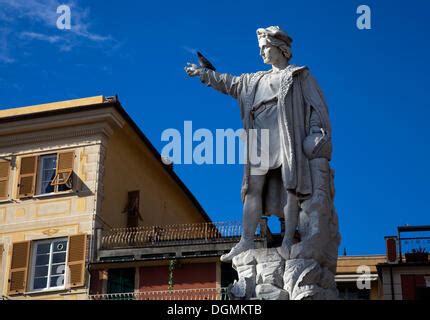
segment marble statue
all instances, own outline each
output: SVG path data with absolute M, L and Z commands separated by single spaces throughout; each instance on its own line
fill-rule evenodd
M 198 76 L 203 83 L 236 99 L 239 103 L 241 117 L 245 131 L 264 129 L 269 130 L 268 143 L 269 162 L 264 167 L 246 160 L 241 193 L 243 204 L 243 231 L 239 243 L 220 259 L 224 262 L 232 261 L 239 275 L 239 281 L 233 291 L 241 298 L 263 297 L 295 299 L 332 299 L 338 295 L 334 281 L 337 259 L 337 251 L 340 240 L 336 210 L 333 205 L 334 191 L 334 173 L 329 164 L 332 152 L 331 129 L 326 101 L 317 82 L 306 67 L 290 64 L 292 38 L 278 26 L 257 29 L 258 44 L 264 63 L 271 65 L 271 70 L 235 76 L 188 63 L 185 70 L 189 76 Z M 261 214 L 269 215 L 274 214 L 285 219 L 285 232 L 281 247 L 267 251 L 255 250 L 254 237 Z M 259 276 L 258 269 L 263 270 L 260 264 L 275 257 L 279 257 L 271 277 Z M 262 144 L 250 142 L 248 133 L 247 151 Z M 273 283 L 269 281 L 275 273 L 283 275 Z M 294 243 L 294 234 L 299 231 L 301 242 Z M 239 289 L 248 286 L 245 293 Z

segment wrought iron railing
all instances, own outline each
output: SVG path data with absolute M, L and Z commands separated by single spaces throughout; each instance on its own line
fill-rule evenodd
M 203 288 L 201 289 L 192 289 L 174 290 L 152 291 L 147 291 L 127 293 L 120 293 L 102 294 L 90 295 L 88 299 L 95 300 L 228 300 L 227 288 Z
M 397 242 L 400 260 L 400 261 L 413 262 L 429 262 L 430 244 L 430 226 L 399 226 L 398 229 L 398 233 Z M 403 236 L 405 233 L 414 235 L 412 236 Z
M 418 252 L 425 252 L 429 253 L 430 251 L 430 237 L 406 237 L 400 239 L 402 250 L 405 255 L 405 253 Z
M 187 244 L 193 244 L 213 242 L 228 242 L 239 238 L 242 231 L 242 227 L 240 222 L 212 222 L 208 223 L 182 224 L 151 226 L 144 226 L 132 228 L 118 228 L 110 230 L 101 237 L 101 249 L 112 249 L 136 247 L 146 247 Z M 259 228 L 256 233 L 260 234 Z

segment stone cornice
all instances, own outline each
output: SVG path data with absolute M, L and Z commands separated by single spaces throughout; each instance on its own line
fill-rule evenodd
M 105 125 L 97 126 L 99 127 L 94 127 L 94 126 L 86 128 L 80 127 L 69 129 L 66 131 L 61 130 L 61 129 L 49 132 L 44 132 L 30 133 L 0 137 L 0 148 L 11 147 L 11 146 L 27 144 L 39 144 L 39 143 L 56 141 L 61 142 L 59 141 L 72 138 L 87 137 L 93 137 L 97 135 L 102 134 L 108 137 L 112 134 L 113 130 L 109 127 Z
M 8 122 L 0 127 L 0 137 L 6 135 L 37 131 L 70 126 L 83 125 L 100 122 L 108 122 L 119 127 L 123 126 L 125 122 L 119 113 L 112 107 L 107 108 L 88 110 L 84 110 L 77 112 L 65 114 L 59 114 L 31 119 L 15 120 Z
M 113 108 L 104 109 L 85 111 L 62 115 L 57 115 L 43 118 L 33 119 L 28 119 L 20 121 L 14 121 L 7 125 L 3 125 L 0 129 L 0 148 L 9 148 L 16 145 L 41 143 L 46 142 L 58 141 L 66 139 L 84 137 L 93 137 L 101 134 L 106 137 L 110 137 L 114 130 L 119 127 L 123 127 L 125 122 L 119 113 Z

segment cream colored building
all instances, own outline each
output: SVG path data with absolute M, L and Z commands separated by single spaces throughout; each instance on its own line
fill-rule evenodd
M 195 223 L 211 221 L 196 200 L 170 167 L 163 164 L 157 151 L 126 113 L 116 97 L 97 96 L 87 98 L 0 111 L 0 296 L 9 299 L 33 298 L 40 299 L 85 299 L 89 291 L 90 275 L 87 268 L 95 253 L 95 228 L 108 229 L 112 228 L 157 225 L 168 223 Z
M 337 287 L 339 291 L 339 295 L 340 299 L 351 300 L 359 299 L 366 300 L 381 300 L 383 294 L 382 289 L 381 280 L 378 274 L 377 265 L 386 261 L 386 256 L 382 255 L 363 255 L 359 256 L 338 256 L 337 269 L 335 278 Z

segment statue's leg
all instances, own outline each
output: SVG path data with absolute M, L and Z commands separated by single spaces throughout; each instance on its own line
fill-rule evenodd
M 296 195 L 288 190 L 284 190 L 283 203 L 283 208 L 285 223 L 285 232 L 281 248 L 281 254 L 285 259 L 289 259 L 291 247 L 294 242 L 294 236 L 297 229 L 299 217 L 299 208 L 298 199 Z
M 243 231 L 242 238 L 248 241 L 253 241 L 256 229 L 258 225 L 259 219 L 262 213 L 263 209 L 263 192 L 266 175 L 251 175 L 249 181 L 249 185 L 247 193 L 245 198 L 243 216 Z
M 243 213 L 242 236 L 238 244 L 233 247 L 230 252 L 221 256 L 221 261 L 225 262 L 230 261 L 237 255 L 247 250 L 254 248 L 254 237 L 263 208 L 263 204 L 262 199 L 265 180 L 265 175 L 250 175 L 247 193 L 245 197 Z
M 282 177 L 281 167 L 276 168 L 268 171 L 266 178 L 264 189 L 264 193 L 263 198 L 264 207 L 263 209 L 266 216 L 275 215 L 280 218 L 284 218 L 283 206 L 284 202 L 283 197 L 284 197 L 283 192 L 284 191 Z

